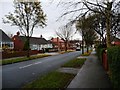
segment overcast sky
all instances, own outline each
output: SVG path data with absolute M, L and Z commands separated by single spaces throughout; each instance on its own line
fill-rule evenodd
M 33 37 L 40 37 L 40 35 L 43 35 L 44 38 L 49 39 L 51 38 L 49 37 L 57 37 L 56 33 L 55 35 L 55 30 L 57 30 L 60 26 L 65 24 L 67 22 L 67 18 L 66 20 L 65 18 L 61 20 L 56 22 L 56 21 L 60 16 L 62 13 L 64 9 L 61 7 L 59 7 L 55 6 L 59 3 L 55 2 L 51 4 L 50 3 L 49 1 L 51 0 L 41 0 L 41 4 L 44 12 L 47 16 L 47 27 L 46 27 L 42 29 L 43 28 L 38 28 L 34 30 Z M 10 34 L 11 34 L 15 35 L 18 30 L 19 32 L 19 29 L 18 28 L 14 26 L 10 26 L 10 24 L 3 24 L 2 21 L 2 17 L 3 19 L 4 15 L 7 15 L 9 11 L 10 12 L 13 12 L 14 10 L 13 4 L 12 0 L 1 0 L 0 3 L 0 29 L 2 29 L 5 33 Z M 78 33 L 76 34 L 71 38 L 74 39 L 81 39 L 81 37 Z

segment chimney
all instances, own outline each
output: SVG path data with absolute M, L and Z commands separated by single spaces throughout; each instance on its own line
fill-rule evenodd
M 60 51 L 60 46 L 59 37 L 57 37 L 57 41 L 58 47 L 58 51 Z
M 57 42 L 59 42 L 59 37 L 57 37 Z
M 40 38 L 43 38 L 42 34 L 41 36 L 40 34 Z
M 10 37 L 11 37 L 12 39 L 13 35 L 12 33 Z
M 17 33 L 17 36 L 21 35 L 20 34 L 19 30 Z

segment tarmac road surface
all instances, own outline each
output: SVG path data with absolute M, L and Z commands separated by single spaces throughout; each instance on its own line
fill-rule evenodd
M 28 61 L 21 62 L 13 64 L 6 65 L 2 66 L 2 88 L 20 88 L 25 84 L 35 79 L 39 76 L 43 75 L 49 72 L 57 69 L 62 65 L 67 62 L 75 58 L 81 54 L 81 51 L 75 51 L 77 52 L 72 52 L 63 54 L 55 55 L 56 56 L 51 56 L 39 59 L 36 59 Z

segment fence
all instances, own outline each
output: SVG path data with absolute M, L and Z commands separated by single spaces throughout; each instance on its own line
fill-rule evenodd
M 102 57 L 102 63 L 105 70 L 108 71 L 108 64 L 107 53 L 105 52 L 103 52 Z

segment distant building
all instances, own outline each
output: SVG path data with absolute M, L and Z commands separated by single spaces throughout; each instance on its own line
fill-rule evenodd
M 54 45 L 54 47 L 52 48 L 59 50 L 57 51 L 61 50 L 64 50 L 65 48 L 64 41 L 58 38 L 58 37 L 56 38 L 52 38 L 51 41 Z
M 5 49 L 13 49 L 14 47 L 14 45 L 12 39 L 9 37 L 0 29 L 0 50 Z
M 80 40 L 70 40 L 69 43 L 69 48 L 74 50 L 79 47 L 80 49 L 82 45 L 82 41 Z
M 51 41 L 54 45 L 54 48 L 60 50 L 65 50 L 65 45 L 64 41 L 60 39 L 58 37 L 56 38 L 52 38 Z M 69 49 L 74 50 L 76 49 L 76 48 L 81 46 L 82 41 L 78 40 L 70 40 L 69 42 L 68 40 L 67 49 L 71 50 Z
M 53 47 L 51 43 L 46 40 L 46 39 L 42 37 L 42 35 L 39 37 L 30 37 L 30 49 L 33 50 L 39 50 L 37 51 L 49 48 L 52 48 Z M 26 37 L 24 36 L 20 36 L 20 34 L 18 31 L 16 36 L 15 34 L 12 39 L 14 43 L 14 50 L 23 50 L 26 39 Z
M 111 44 L 116 45 L 120 45 L 120 39 L 115 37 L 111 37 Z

